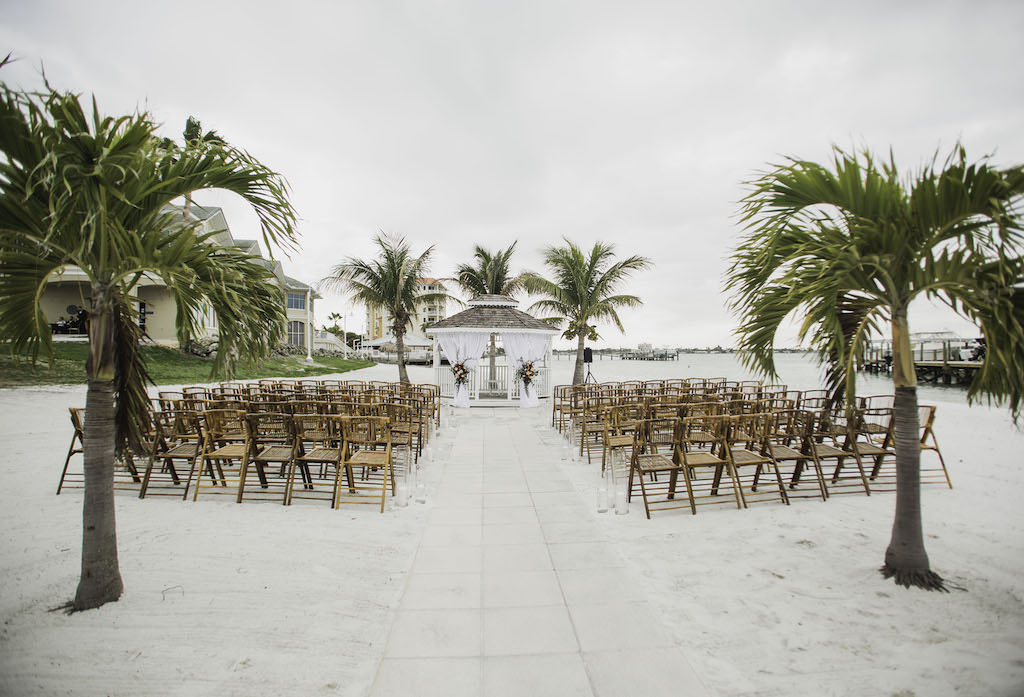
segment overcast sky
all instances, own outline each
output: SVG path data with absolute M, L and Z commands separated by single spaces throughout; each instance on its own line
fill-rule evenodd
M 565 236 L 588 248 L 596 240 L 614 243 L 619 255 L 647 254 L 655 263 L 627 286 L 646 302 L 641 310 L 622 312 L 626 335 L 602 325 L 602 345 L 732 345 L 735 322 L 726 310 L 721 278 L 738 233 L 736 212 L 744 181 L 784 154 L 823 161 L 833 144 L 892 152 L 907 171 L 961 139 L 972 159 L 990 153 L 998 165 L 1024 162 L 1023 1 L 827 2 L 540 1 L 425 0 L 188 2 L 0 0 L 0 46 L 20 60 L 0 75 L 10 85 L 37 89 L 41 64 L 54 86 L 97 96 L 101 110 L 114 115 L 145 108 L 177 139 L 189 114 L 287 177 L 300 218 L 301 251 L 284 261 L 287 274 L 313 284 L 345 257 L 373 255 L 372 237 L 379 231 L 405 236 L 416 252 L 435 244 L 432 276 L 445 277 L 471 256 L 474 243 L 495 249 L 519 240 L 512 268 L 542 271 L 541 250 Z M 225 208 L 235 238 L 258 238 L 256 218 L 226 194 L 198 199 Z M 912 330 L 973 331 L 947 312 L 921 307 L 911 315 Z M 363 311 L 327 292 L 317 306 L 318 325 L 333 311 L 345 312 L 349 331 L 363 329 Z

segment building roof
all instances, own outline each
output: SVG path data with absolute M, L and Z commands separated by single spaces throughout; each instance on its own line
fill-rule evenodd
M 480 295 L 469 301 L 469 308 L 425 328 L 428 334 L 436 334 L 438 329 L 443 332 L 458 331 L 481 331 L 485 330 L 498 332 L 513 330 L 530 332 L 557 333 L 558 329 L 547 323 L 517 309 L 518 302 L 508 296 L 498 295 Z
M 323 297 L 317 293 L 315 289 L 303 282 L 286 275 L 284 277 L 286 288 L 290 290 L 301 290 L 303 291 L 308 290 L 312 291 L 312 295 L 316 300 Z

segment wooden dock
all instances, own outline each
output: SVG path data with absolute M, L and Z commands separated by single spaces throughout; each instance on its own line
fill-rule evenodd
M 919 382 L 949 385 L 968 385 L 973 379 L 975 374 L 982 366 L 982 361 L 915 361 L 915 370 Z M 878 374 L 886 374 L 891 373 L 891 364 L 877 360 L 864 363 L 861 368 L 866 372 Z
M 629 351 L 618 354 L 618 357 L 622 360 L 664 361 L 673 361 L 678 359 L 678 351 L 658 350 L 649 352 L 633 351 Z

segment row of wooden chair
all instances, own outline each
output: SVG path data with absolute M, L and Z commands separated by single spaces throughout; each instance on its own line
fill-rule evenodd
M 573 447 L 590 462 L 596 449 L 600 449 L 602 472 L 612 461 L 616 476 L 628 482 L 628 497 L 642 495 L 648 516 L 653 508 L 691 507 L 722 499 L 721 482 L 726 479 L 737 507 L 745 507 L 748 501 L 769 498 L 787 502 L 791 496 L 811 496 L 825 500 L 834 493 L 886 491 L 895 489 L 895 461 L 892 426 L 892 395 L 862 397 L 848 416 L 844 408 L 832 405 L 824 390 L 795 392 L 784 385 L 739 384 L 739 391 L 717 380 L 700 379 L 693 381 L 658 381 L 654 384 L 630 382 L 556 387 L 551 423 L 567 433 Z M 922 461 L 921 482 L 952 485 L 934 433 L 935 406 L 922 405 L 919 410 L 921 450 L 934 452 L 938 461 Z M 677 476 L 687 461 L 684 477 L 688 487 L 685 501 L 679 497 Z M 713 470 L 709 482 L 702 482 L 700 473 L 709 466 Z M 749 482 L 744 475 L 752 464 L 754 475 Z M 766 476 L 776 484 L 766 486 L 761 479 Z
M 379 502 L 382 509 L 388 489 L 395 492 L 395 469 L 405 473 L 416 461 L 439 420 L 439 394 L 431 388 L 423 391 L 406 386 L 390 393 L 367 388 L 345 400 L 334 390 L 317 394 L 325 399 L 262 400 L 257 398 L 244 399 L 219 392 L 186 389 L 176 393 L 163 393 L 155 400 L 141 449 L 126 449 L 119 459 L 114 488 L 136 490 L 140 497 L 163 494 L 197 498 L 202 494 L 232 494 L 236 501 L 263 499 L 289 504 L 296 498 L 328 500 L 334 508 L 344 503 Z M 70 409 L 74 431 L 57 490 L 82 483 L 81 474 L 68 471 L 73 454 L 81 453 L 83 409 Z M 396 461 L 395 451 L 405 455 Z
M 793 496 L 827 499 L 836 493 L 871 493 L 896 489 L 891 408 L 856 409 L 850 419 L 799 409 L 735 414 L 679 411 L 680 415 L 648 417 L 616 426 L 614 418 L 607 428 L 604 443 L 613 463 L 627 459 L 615 456 L 616 447 L 628 452 L 628 497 L 642 496 L 648 518 L 652 510 L 688 507 L 694 514 L 700 505 L 730 502 L 743 509 L 754 501 L 775 500 L 788 504 Z M 933 430 L 935 406 L 921 406 L 921 448 L 936 453 L 938 462 L 922 462 L 921 482 L 952 485 Z M 677 488 L 680 473 L 685 484 L 685 493 Z M 628 435 L 629 446 L 622 446 Z

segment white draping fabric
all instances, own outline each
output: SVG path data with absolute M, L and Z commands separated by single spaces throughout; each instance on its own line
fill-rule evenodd
M 516 371 L 525 363 L 534 363 L 535 367 L 539 367 L 539 363 L 546 355 L 550 338 L 547 334 L 524 333 L 508 332 L 510 333 L 502 333 L 502 339 L 509 365 Z M 533 408 L 539 406 L 539 398 L 537 393 L 536 384 L 524 385 L 520 381 L 520 408 Z
M 455 333 L 438 333 L 437 338 L 441 348 L 450 365 L 462 362 L 468 370 L 474 369 L 489 340 L 489 334 L 482 332 L 459 332 Z M 468 384 L 455 386 L 454 406 L 458 408 L 469 408 L 469 393 Z

